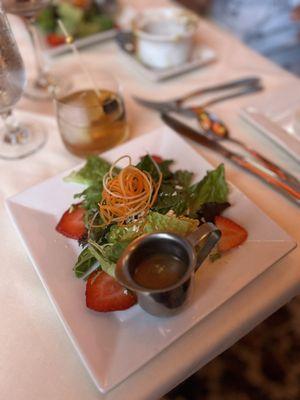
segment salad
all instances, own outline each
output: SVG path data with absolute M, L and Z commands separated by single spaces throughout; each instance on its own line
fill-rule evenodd
M 120 285 L 114 278 L 114 274 L 116 263 L 124 250 L 131 241 L 143 234 L 161 231 L 166 231 L 185 236 L 189 234 L 203 222 L 214 222 L 221 231 L 222 235 L 217 247 L 211 254 L 212 262 L 224 253 L 241 244 L 247 239 L 247 231 L 237 223 L 221 215 L 224 210 L 230 206 L 228 199 L 229 189 L 225 177 L 224 164 L 209 172 L 198 182 L 193 183 L 193 173 L 186 170 L 172 170 L 173 160 L 147 154 L 143 156 L 137 164 L 133 165 L 130 156 L 122 157 L 112 164 L 97 156 L 90 156 L 83 167 L 63 179 L 67 182 L 75 182 L 84 185 L 84 190 L 74 195 L 74 203 L 63 214 L 56 227 L 57 231 L 69 238 L 77 240 L 82 249 L 73 268 L 75 276 L 86 280 L 86 304 L 88 308 L 102 312 L 124 310 L 136 303 L 136 295 Z M 122 159 L 128 164 L 122 168 L 118 167 Z
M 69 34 L 76 39 L 82 38 L 91 35 L 108 30 L 113 29 L 115 25 L 112 13 L 106 11 L 104 7 L 99 6 L 97 2 L 92 0 L 60 0 L 52 3 L 40 13 L 37 19 L 37 23 L 42 32 L 46 35 L 47 42 L 50 46 L 54 47 L 65 43 L 65 38 L 58 25 L 57 19 L 61 19 Z

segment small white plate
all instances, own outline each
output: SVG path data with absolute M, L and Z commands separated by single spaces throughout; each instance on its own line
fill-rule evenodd
M 6 205 L 35 268 L 65 328 L 81 359 L 99 390 L 105 393 L 117 385 L 158 354 L 196 324 L 219 307 L 289 252 L 296 246 L 294 240 L 290 237 L 240 192 L 236 188 L 231 187 L 230 201 L 232 205 L 225 214 L 246 228 L 249 235 L 248 240 L 241 246 L 225 255 L 214 263 L 208 261 L 197 271 L 194 295 L 190 304 L 181 314 L 170 318 L 157 318 L 146 313 L 137 305 L 127 311 L 103 314 L 91 311 L 85 307 L 85 282 L 74 277 L 72 269 L 80 251 L 76 241 L 68 239 L 56 232 L 55 227 L 62 214 L 73 201 L 73 195 L 82 190 L 82 186 L 63 182 L 62 178 L 71 172 L 67 171 L 6 200 Z M 203 177 L 207 170 L 213 168 L 195 150 L 169 128 L 165 127 L 128 142 L 104 154 L 103 157 L 111 161 L 125 154 L 131 155 L 134 163 L 147 152 L 175 160 L 174 169 L 180 168 L 195 171 L 195 180 Z
M 80 39 L 77 39 L 74 41 L 75 45 L 78 49 L 111 39 L 113 39 L 116 35 L 116 29 L 111 29 L 105 31 L 94 34 Z M 44 47 L 47 55 L 52 56 L 57 56 L 70 51 L 70 46 L 67 44 L 63 44 L 53 47 L 49 46 L 46 42 L 44 35 L 41 32 L 41 36 L 44 43 Z
M 296 127 L 296 112 L 300 113 L 300 85 L 296 85 L 289 88 L 287 87 L 274 91 L 270 91 L 266 94 L 262 95 L 260 99 L 256 101 L 255 105 L 250 105 L 244 108 L 240 112 L 240 116 L 268 137 L 284 150 L 297 161 L 300 162 L 300 133 Z M 300 124 L 298 121 L 298 127 Z
M 182 74 L 205 66 L 215 61 L 216 59 L 216 54 L 214 50 L 206 45 L 199 45 L 199 43 L 196 47 L 190 60 L 185 63 L 178 66 L 168 68 L 164 69 L 156 69 L 149 67 L 144 64 L 136 57 L 132 54 L 123 50 L 121 50 L 124 55 L 129 59 L 136 70 L 139 73 L 145 78 L 152 81 L 162 81 L 171 78 L 175 77 Z

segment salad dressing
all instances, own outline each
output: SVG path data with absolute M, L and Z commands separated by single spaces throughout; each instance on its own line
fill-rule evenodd
M 133 277 L 134 281 L 139 285 L 146 288 L 153 289 L 163 289 L 173 285 L 177 283 L 181 278 L 184 274 L 186 270 L 186 266 L 184 262 L 179 258 L 175 256 L 168 254 L 155 254 L 145 259 L 143 259 L 140 264 L 139 263 L 134 272 Z

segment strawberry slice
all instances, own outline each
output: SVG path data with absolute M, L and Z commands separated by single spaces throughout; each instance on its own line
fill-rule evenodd
M 87 281 L 86 288 L 86 303 L 87 307 L 93 310 L 103 312 L 115 311 L 120 310 L 124 310 L 129 308 L 136 303 L 137 300 L 135 295 L 122 286 L 113 278 L 109 275 L 103 271 L 95 272 L 91 274 Z
M 215 224 L 221 232 L 222 234 L 221 238 L 218 244 L 218 248 L 220 252 L 224 252 L 240 245 L 247 239 L 248 235 L 247 231 L 244 228 L 233 221 L 225 217 L 221 216 L 215 216 Z
M 152 153 L 151 157 L 157 164 L 161 164 L 163 161 L 162 157 L 161 157 L 157 155 L 153 155 Z
M 62 216 L 55 229 L 60 233 L 69 238 L 75 239 L 79 240 L 86 232 L 86 228 L 84 222 L 85 209 L 80 206 L 80 204 L 72 205 L 71 209 L 67 210 Z
M 50 46 L 55 47 L 65 43 L 65 37 L 63 35 L 59 35 L 55 33 L 49 33 L 46 38 L 47 42 Z

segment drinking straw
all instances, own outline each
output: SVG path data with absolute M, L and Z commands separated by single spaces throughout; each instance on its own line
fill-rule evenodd
M 74 39 L 73 38 L 68 32 L 65 26 L 61 20 L 62 19 L 58 19 L 58 23 L 60 28 L 65 36 L 66 42 L 71 48 L 77 60 L 80 67 L 87 78 L 90 82 L 93 89 L 98 99 L 100 97 L 100 93 L 94 80 L 91 73 L 89 71 L 86 67 L 85 62 L 81 56 L 81 55 L 74 43 Z

